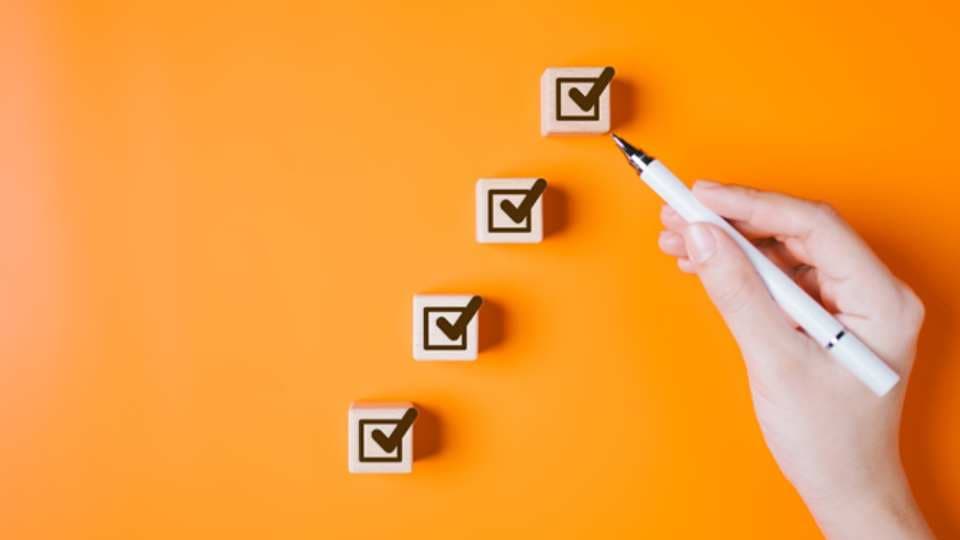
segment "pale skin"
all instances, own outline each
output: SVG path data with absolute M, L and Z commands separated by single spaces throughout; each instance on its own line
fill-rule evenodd
M 660 215 L 666 230 L 660 234 L 659 248 L 676 259 L 681 270 L 696 274 L 739 345 L 746 367 L 756 416 L 765 440 L 782 471 L 802 497 L 823 533 L 830 539 L 925 539 L 934 538 L 913 498 L 899 455 L 899 427 L 906 385 L 914 361 L 917 337 L 924 317 L 924 306 L 909 286 L 897 279 L 856 233 L 828 205 L 743 187 L 702 181 L 694 184 L 693 192 L 701 202 L 726 219 L 760 247 L 762 251 L 900 374 L 902 381 L 886 396 L 878 397 L 831 358 L 826 350 L 803 333 L 769 296 L 760 279 L 736 244 L 720 228 L 706 224 L 688 224 L 666 205 Z

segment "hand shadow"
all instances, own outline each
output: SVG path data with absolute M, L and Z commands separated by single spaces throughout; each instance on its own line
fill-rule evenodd
M 926 314 L 920 336 L 916 363 L 910 376 L 901 429 L 902 460 L 919 506 L 937 538 L 960 538 L 960 522 L 955 507 L 951 507 L 951 498 L 944 490 L 943 473 L 936 468 L 930 457 L 937 454 L 937 446 L 943 438 L 943 421 L 934 421 L 945 396 L 956 383 L 956 379 L 943 376 L 954 360 L 942 354 L 955 338 L 955 317 L 950 306 L 936 300 L 949 297 L 937 288 L 937 283 L 930 279 L 925 269 L 916 265 L 916 258 L 898 253 L 899 249 L 883 241 L 885 235 L 878 233 L 871 236 L 868 241 L 884 261 L 888 261 L 894 273 L 913 287 L 925 304 Z
M 920 298 L 925 300 L 926 314 L 918 345 L 918 357 L 911 374 L 903 415 L 902 438 L 903 461 L 919 504 L 938 538 L 960 538 L 960 523 L 957 519 L 957 509 L 951 505 L 950 497 L 944 492 L 942 471 L 934 467 L 930 456 L 937 454 L 939 442 L 943 439 L 943 423 L 930 420 L 938 417 L 939 404 L 952 385 L 956 385 L 956 378 L 944 377 L 943 373 L 954 359 L 941 353 L 947 349 L 949 341 L 955 338 L 955 318 L 948 305 L 931 300 L 948 297 L 938 294 L 933 283 L 925 283 L 916 277 L 904 276 L 906 281 L 913 284 Z

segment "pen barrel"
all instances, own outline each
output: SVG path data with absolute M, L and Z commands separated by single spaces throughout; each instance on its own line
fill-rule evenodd
M 893 388 L 900 380 L 899 375 L 889 367 L 852 333 L 846 332 L 834 345 L 830 350 L 832 356 L 842 365 L 856 376 L 878 396 L 883 396 Z
M 846 368 L 879 395 L 883 395 L 898 382 L 899 376 L 857 338 L 845 330 L 842 324 L 767 258 L 737 230 L 725 220 L 699 202 L 688 188 L 666 167 L 658 161 L 652 161 L 641 174 L 641 178 L 687 222 L 707 222 L 722 228 L 740 247 L 756 270 L 773 298 L 784 311 L 813 339 L 822 346 L 830 348 L 833 356 Z

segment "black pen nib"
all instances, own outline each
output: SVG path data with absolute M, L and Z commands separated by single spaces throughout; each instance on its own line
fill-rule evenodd
M 636 156 L 641 161 L 643 165 L 648 165 L 653 161 L 653 157 L 648 155 L 641 150 L 636 148 L 616 134 L 610 134 L 615 143 L 625 156 L 629 162 L 633 163 Z
M 611 134 L 612 138 L 621 151 L 629 157 L 633 155 L 642 154 L 637 149 L 617 135 L 615 134 Z

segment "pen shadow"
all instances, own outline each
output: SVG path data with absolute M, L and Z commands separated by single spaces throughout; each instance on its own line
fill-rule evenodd
M 611 83 L 611 129 L 615 131 L 630 123 L 633 119 L 639 115 L 640 105 L 640 92 L 636 85 L 627 80 L 615 78 Z
M 444 425 L 441 417 L 429 408 L 418 403 L 415 403 L 418 413 L 417 419 L 415 423 L 414 434 L 414 461 L 422 461 L 438 454 L 442 451 L 444 444 Z
M 482 320 L 479 328 L 478 345 L 479 352 L 486 352 L 497 347 L 505 340 L 506 326 L 506 313 L 502 305 L 496 299 L 492 299 L 485 296 L 482 304 L 480 315 Z
M 543 194 L 544 218 L 544 237 L 547 238 L 558 234 L 568 227 L 569 220 L 569 213 L 570 199 L 566 191 L 561 187 L 551 183 Z
M 929 273 L 916 264 L 916 259 L 884 241 L 881 235 L 874 235 L 868 240 L 883 260 L 889 261 L 895 274 L 911 285 L 925 304 L 926 313 L 918 344 L 917 360 L 909 378 L 901 428 L 901 443 L 902 459 L 916 499 L 937 538 L 960 538 L 960 521 L 948 493 L 944 491 L 943 475 L 931 457 L 937 454 L 942 435 L 943 425 L 935 421 L 944 399 L 955 379 L 944 375 L 950 368 L 952 359 L 939 352 L 947 350 L 955 333 L 956 315 L 947 304 L 935 300 L 950 297 L 941 293 L 935 281 L 929 279 Z

